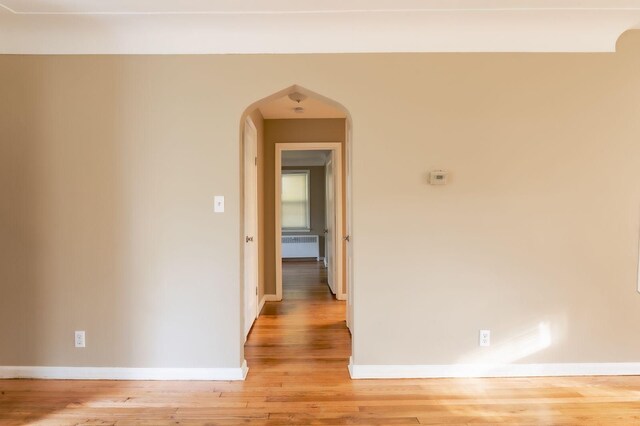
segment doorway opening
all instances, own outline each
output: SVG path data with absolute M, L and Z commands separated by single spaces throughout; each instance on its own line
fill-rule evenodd
M 354 333 L 353 314 L 353 284 L 351 268 L 350 159 L 351 124 L 348 111 L 336 102 L 298 86 L 292 86 L 252 104 L 244 113 L 241 124 L 243 206 L 241 210 L 243 227 L 242 238 L 242 328 L 245 357 L 253 369 L 260 366 L 266 352 L 273 354 L 273 344 L 283 345 L 279 354 L 290 359 L 295 353 L 302 356 L 299 345 L 292 344 L 296 339 L 290 336 L 292 315 L 304 314 L 297 318 L 301 333 L 315 333 L 320 340 L 326 339 L 337 345 L 333 354 L 346 370 Z M 336 333 L 340 338 L 320 337 L 328 331 Z M 323 325 L 313 324 L 322 317 Z M 308 354 L 313 354 L 315 349 L 309 348 Z
M 347 291 L 343 284 L 344 267 L 343 250 L 345 239 L 343 199 L 343 165 L 342 154 L 343 144 L 339 142 L 321 142 L 305 143 L 276 143 L 275 168 L 275 190 L 276 296 L 280 301 L 283 297 L 283 271 L 289 262 L 303 259 L 321 261 L 330 291 L 339 300 L 347 300 Z

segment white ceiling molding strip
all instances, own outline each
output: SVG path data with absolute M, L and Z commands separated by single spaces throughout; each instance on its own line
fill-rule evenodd
M 271 0 L 267 2 L 258 0 L 108 0 L 2 0 L 0 4 L 15 14 L 99 14 L 103 13 L 114 14 L 203 14 L 302 13 L 378 12 L 405 11 L 484 11 L 517 10 L 631 10 L 640 8 L 638 0 L 459 0 L 330 0 L 301 2 L 296 0 Z
M 583 0 L 578 7 L 569 7 L 577 1 L 513 0 L 438 1 L 414 0 L 326 1 L 304 6 L 290 0 L 268 2 L 227 0 L 210 1 L 182 0 L 115 0 L 108 2 L 93 0 L 0 0 L 0 53 L 29 54 L 199 54 L 409 52 L 614 52 L 619 35 L 630 29 L 640 28 L 640 0 Z M 435 7 L 444 3 L 450 7 Z

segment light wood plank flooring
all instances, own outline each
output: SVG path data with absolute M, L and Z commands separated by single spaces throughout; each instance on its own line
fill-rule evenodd
M 267 304 L 250 335 L 245 349 L 251 372 L 245 382 L 141 382 L 119 381 L 44 381 L 22 380 L 0 381 L 0 425 L 40 424 L 45 425 L 202 425 L 360 424 L 365 425 L 423 424 L 462 425 L 491 424 L 534 425 L 640 425 L 640 377 L 398 380 L 350 380 L 347 372 L 350 338 L 344 322 L 345 304 L 334 299 L 326 288 L 324 271 L 315 262 L 286 262 L 284 269 L 284 302 Z

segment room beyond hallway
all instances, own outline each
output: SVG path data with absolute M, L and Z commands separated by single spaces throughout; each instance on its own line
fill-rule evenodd
M 279 302 L 267 302 L 249 334 L 245 348 L 245 357 L 250 367 L 249 380 L 257 376 L 263 379 L 270 378 L 276 382 L 284 377 L 293 378 L 300 374 L 306 377 L 313 371 L 322 371 L 323 380 L 343 381 L 349 379 L 347 367 L 351 349 L 351 337 L 345 322 L 346 302 L 336 300 L 331 293 L 327 284 L 327 271 L 320 262 L 310 261 L 283 261 L 283 300 Z

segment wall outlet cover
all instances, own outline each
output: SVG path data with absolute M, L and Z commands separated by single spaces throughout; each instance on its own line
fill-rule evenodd
M 78 348 L 82 348 L 86 347 L 85 332 L 86 331 L 75 331 L 75 347 Z
M 479 335 L 479 346 L 483 347 L 487 347 L 490 346 L 490 330 L 480 330 Z

